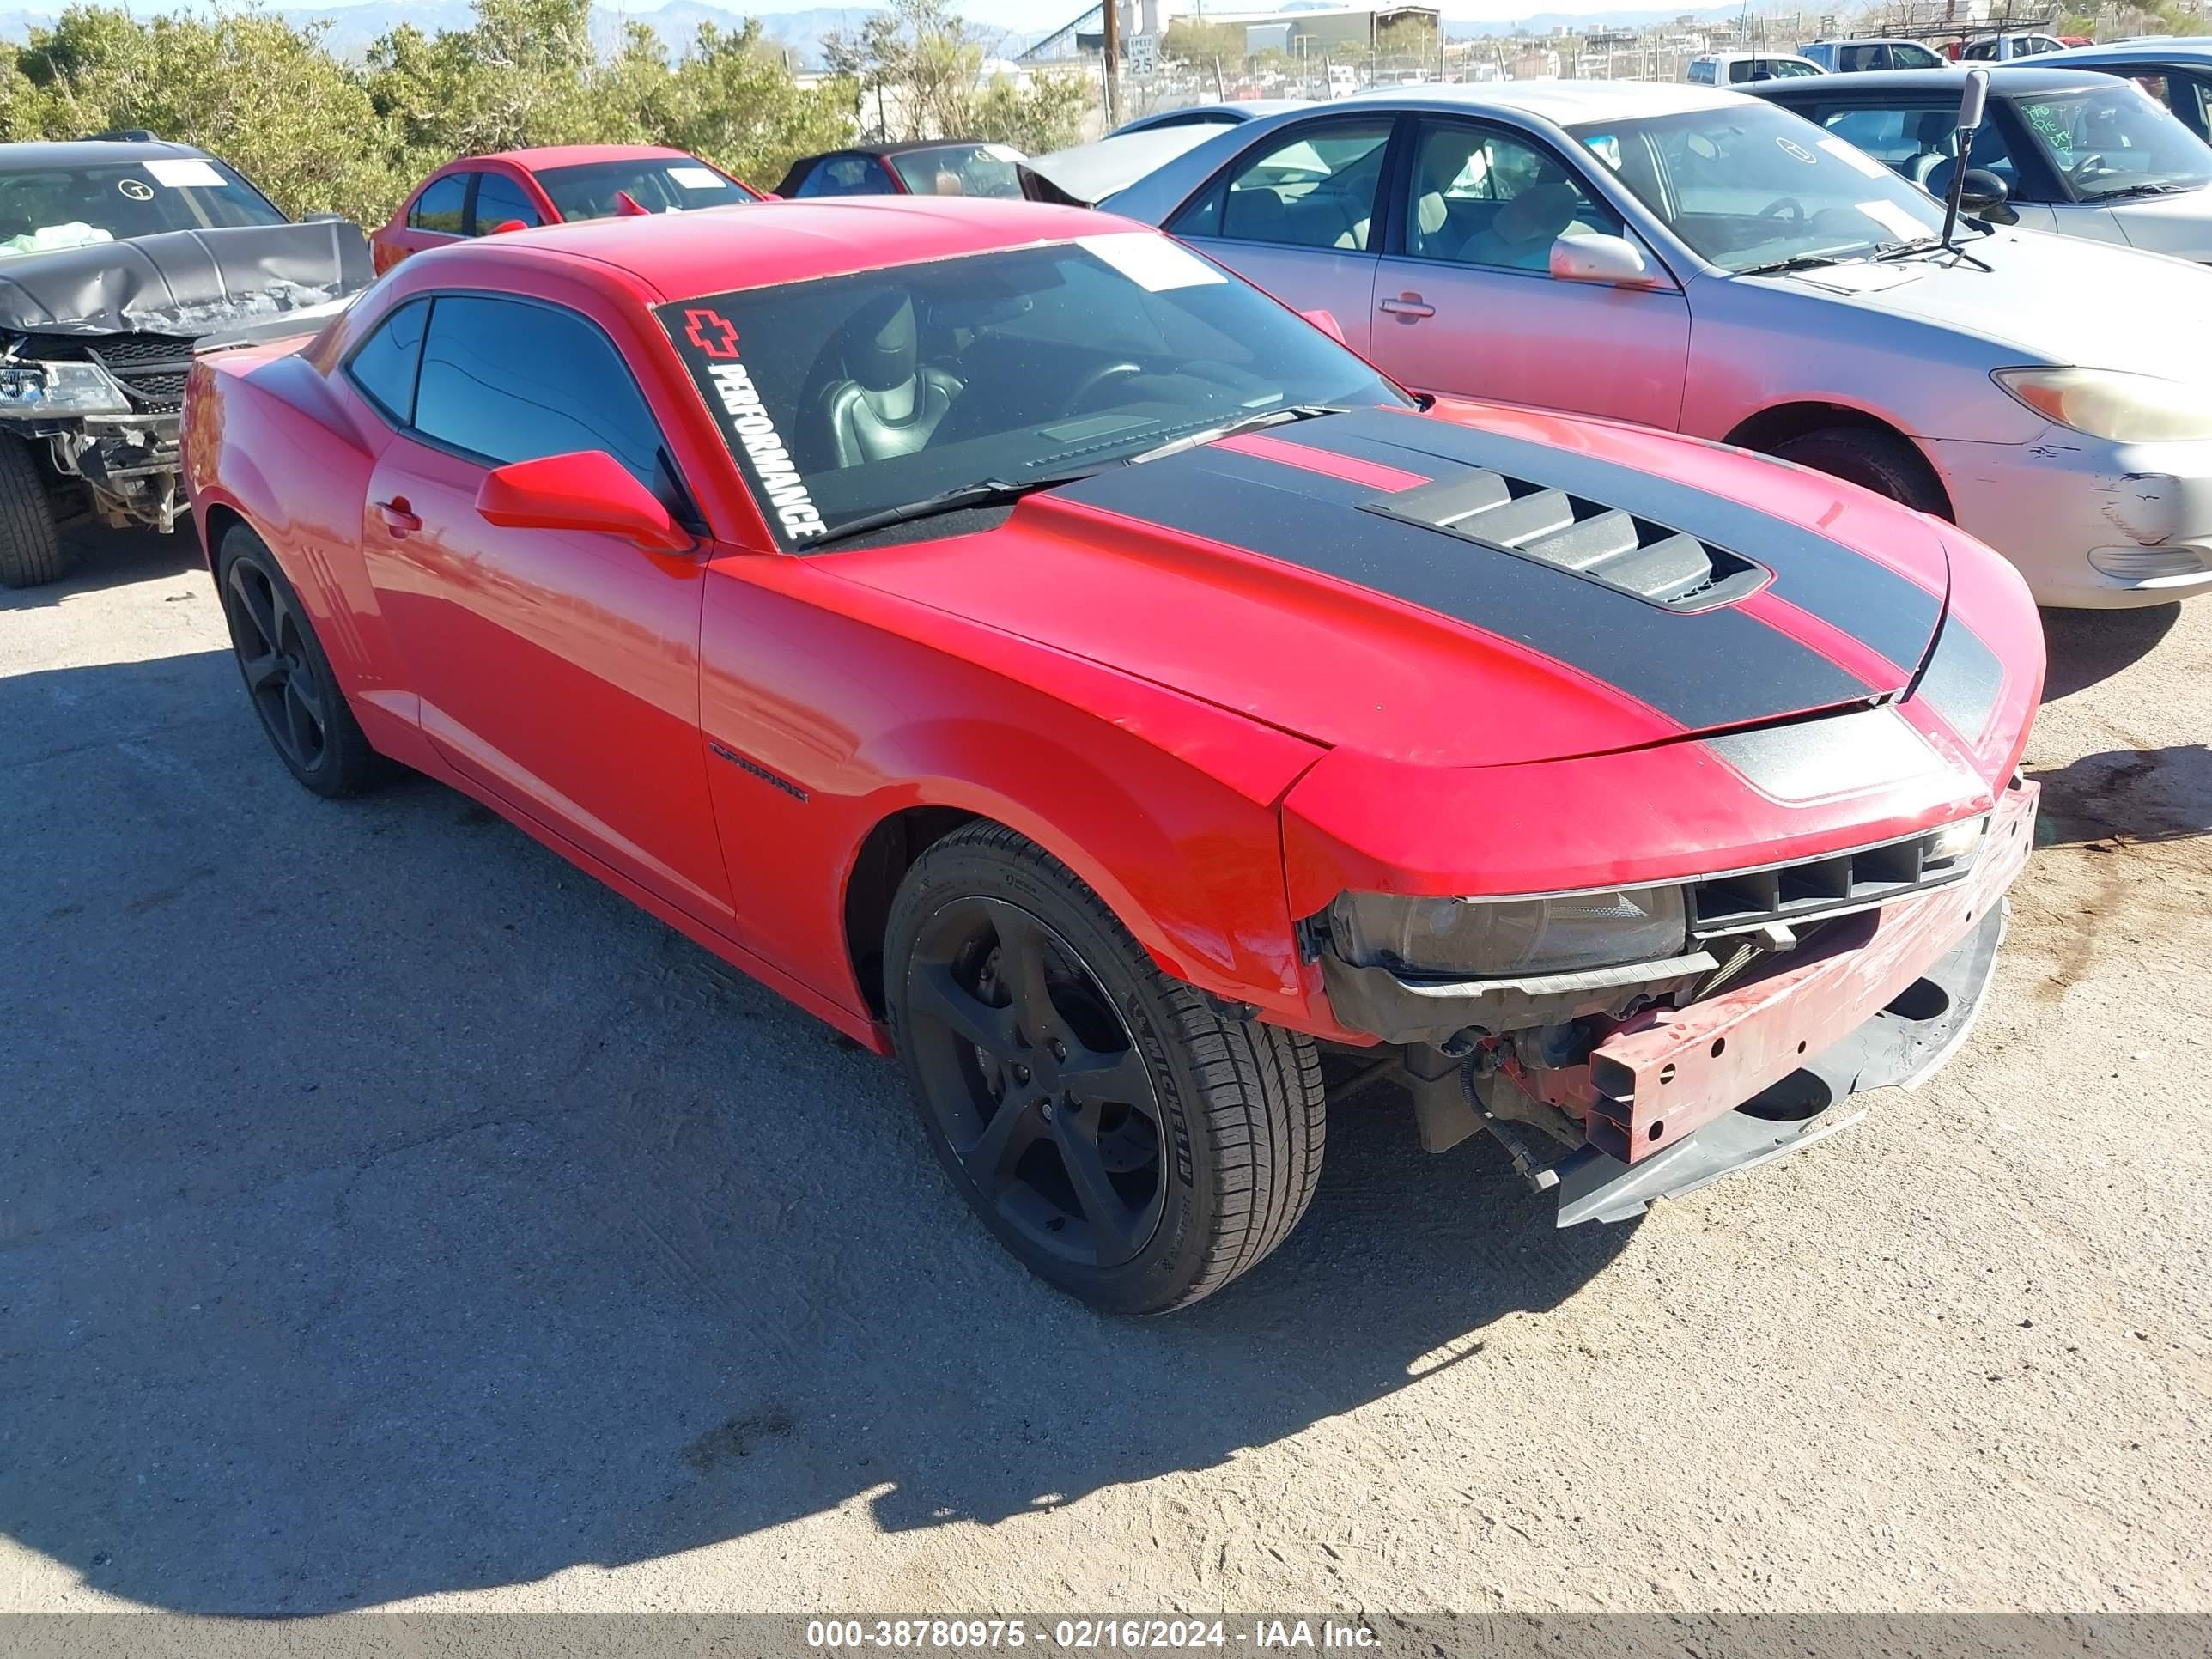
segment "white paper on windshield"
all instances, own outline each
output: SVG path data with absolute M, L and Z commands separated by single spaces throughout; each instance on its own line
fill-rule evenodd
M 223 188 L 226 182 L 209 161 L 194 159 L 150 159 L 140 163 L 158 184 L 172 188 L 199 187 L 207 188 Z
M 1881 164 L 1844 140 L 1831 137 L 1818 141 L 1818 147 L 1868 177 L 1880 179 L 1893 175 Z
M 1856 206 L 1858 211 L 1903 240 L 1917 240 L 1929 235 L 1928 228 L 1911 214 L 1896 204 L 1881 200 L 1860 202 Z
M 1164 236 L 1135 233 L 1122 233 L 1079 238 L 1077 244 L 1106 262 L 1149 291 L 1158 292 L 1184 287 L 1225 282 L 1224 274 Z
M 726 187 L 725 179 L 706 167 L 690 165 L 672 166 L 666 169 L 668 178 L 681 188 L 694 191 L 719 190 Z

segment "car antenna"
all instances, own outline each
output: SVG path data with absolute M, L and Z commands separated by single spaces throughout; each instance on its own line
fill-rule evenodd
M 1973 136 L 1984 120 L 1989 82 L 1988 71 L 1978 69 L 1969 70 L 1960 105 L 1956 125 L 1956 157 L 1946 204 L 1946 211 L 1940 252 L 1960 252 L 1953 241 L 1963 198 Z

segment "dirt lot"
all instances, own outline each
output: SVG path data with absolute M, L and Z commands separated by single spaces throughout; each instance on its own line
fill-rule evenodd
M 2051 618 L 2052 691 L 2030 755 L 2050 807 L 1988 1016 L 1957 1062 L 1921 1093 L 1873 1096 L 1868 1121 L 1806 1153 L 1617 1228 L 1559 1232 L 1488 1144 L 1425 1158 L 1397 1114 L 1339 1115 L 1318 1201 L 1290 1245 L 1231 1291 L 1170 1322 L 1110 1323 L 1029 1281 L 966 1218 L 921 1144 L 892 1070 L 714 962 L 468 801 L 420 780 L 344 806 L 316 802 L 283 775 L 243 702 L 210 585 L 183 544 L 144 541 L 68 587 L 0 598 L 0 1609 L 135 1606 L 276 1614 L 386 1606 L 617 1610 L 2212 1609 L 2212 608 Z

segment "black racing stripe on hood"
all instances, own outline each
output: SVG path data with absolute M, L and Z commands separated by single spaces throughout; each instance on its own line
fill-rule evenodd
M 1519 642 L 1635 697 L 1692 730 L 1766 719 L 1775 714 L 1866 699 L 1869 688 L 1824 657 L 1753 617 L 1727 608 L 1700 613 L 1674 612 L 1526 559 L 1488 550 L 1421 526 L 1358 510 L 1377 495 L 1373 487 L 1223 449 L 1203 448 L 1136 465 L 1115 467 L 1053 492 L 1054 499 L 1082 503 L 1258 553 L 1413 604 Z
M 1773 568 L 1775 594 L 1857 638 L 1909 674 L 1921 664 L 1938 622 L 1943 599 L 1879 562 L 1798 523 L 1672 479 L 1567 449 L 1438 420 L 1364 410 L 1287 427 L 1274 435 L 1332 453 L 1404 466 L 1413 455 L 1486 468 L 1585 497 L 1686 533 Z

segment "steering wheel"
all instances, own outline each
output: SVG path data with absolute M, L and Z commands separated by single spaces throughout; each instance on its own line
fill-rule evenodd
M 1144 374 L 1143 366 L 1131 361 L 1122 360 L 1102 365 L 1084 376 L 1065 402 L 1062 410 L 1063 418 L 1083 411 L 1091 398 L 1111 380 Z
M 2103 176 L 2117 171 L 2107 165 L 2105 156 L 2101 152 L 2093 152 L 2081 156 L 2067 169 L 2068 178 L 2074 182 L 2087 182 L 2095 177 Z
M 1798 198 L 1792 197 L 1777 198 L 1759 211 L 1757 217 L 1778 219 L 1788 217 L 1802 223 L 1808 216 L 1803 204 Z

